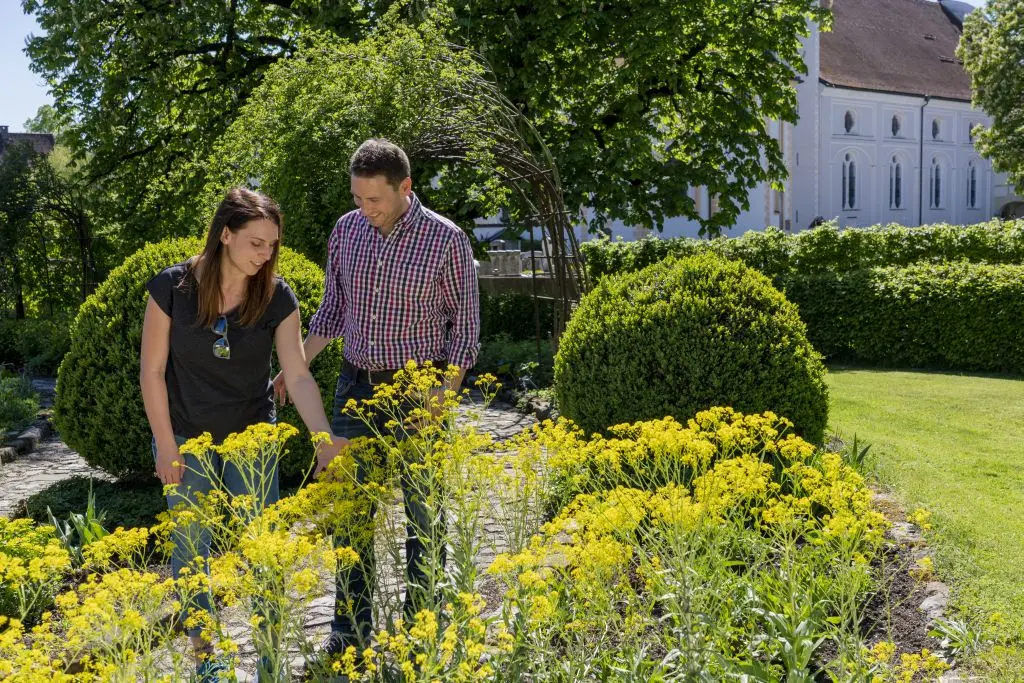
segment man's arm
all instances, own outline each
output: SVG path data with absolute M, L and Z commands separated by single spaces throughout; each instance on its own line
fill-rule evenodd
M 452 326 L 448 355 L 448 363 L 459 367 L 459 373 L 446 388 L 458 391 L 469 368 L 473 367 L 479 352 L 480 320 L 479 292 L 471 245 L 467 236 L 461 233 L 449 246 L 449 257 L 442 280 L 442 292 L 446 308 L 450 311 Z

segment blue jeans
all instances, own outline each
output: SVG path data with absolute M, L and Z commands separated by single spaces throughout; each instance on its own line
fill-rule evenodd
M 333 537 L 335 547 L 352 547 L 359 555 L 359 561 L 351 568 L 339 566 L 336 576 L 336 599 L 331 627 L 333 636 L 344 646 L 368 647 L 373 631 L 372 616 L 373 580 L 375 565 L 372 530 L 375 506 L 371 500 L 368 506 L 368 519 L 358 520 L 346 529 L 336 529 Z M 441 511 L 431 509 L 426 503 L 428 492 L 424 490 L 422 479 L 411 476 L 407 468 L 401 467 L 399 474 L 403 495 L 406 520 L 406 591 L 403 610 L 408 624 L 417 611 L 433 606 L 433 596 L 429 595 L 429 575 L 423 567 L 427 548 L 422 539 L 429 538 L 443 568 L 446 558 L 444 538 L 444 517 Z M 349 439 L 373 436 L 371 428 L 358 418 L 344 414 L 343 409 L 349 399 L 363 400 L 373 396 L 373 387 L 365 382 L 359 382 L 342 371 L 336 386 L 331 427 L 335 435 Z M 356 478 L 360 484 L 369 481 L 373 464 L 356 455 Z M 387 417 L 381 416 L 375 425 L 379 432 L 401 438 L 404 434 L 391 432 L 384 427 Z
M 204 570 L 209 573 L 208 561 L 210 553 L 211 532 L 198 522 L 177 527 L 171 537 L 174 544 L 171 560 L 173 574 L 176 580 L 183 568 L 193 564 L 196 554 L 204 559 Z M 184 502 L 187 507 L 196 503 L 198 494 L 208 494 L 217 484 L 206 475 L 198 459 L 193 454 L 181 453 L 181 461 L 185 466 L 181 481 L 174 492 L 166 496 L 169 510 Z M 220 482 L 231 496 L 252 494 L 236 466 L 222 461 L 219 455 L 210 453 L 210 467 L 220 475 Z M 207 590 L 188 599 L 182 598 L 183 607 L 181 617 L 183 623 L 194 610 L 199 609 L 212 613 L 212 597 Z M 277 469 L 274 465 L 273 472 L 265 473 L 268 484 L 263 501 L 264 506 L 279 501 L 279 482 Z M 201 636 L 202 628 L 186 629 L 189 636 Z M 175 435 L 176 443 L 180 446 L 188 439 Z M 156 443 L 154 438 L 152 445 L 154 462 L 156 458 Z

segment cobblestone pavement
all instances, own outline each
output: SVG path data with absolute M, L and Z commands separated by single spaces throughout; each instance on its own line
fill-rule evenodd
M 56 433 L 39 443 L 36 450 L 20 456 L 11 463 L 0 465 L 0 515 L 9 517 L 16 505 L 26 498 L 60 481 L 76 476 L 90 476 L 101 479 L 113 480 L 107 473 L 92 468 L 74 451 L 61 441 Z M 52 405 L 55 383 L 53 379 L 38 379 L 33 381 L 34 387 L 40 394 L 44 408 Z
M 106 473 L 89 467 L 79 455 L 68 447 L 55 434 L 42 442 L 36 450 L 0 467 L 0 515 L 8 516 L 22 500 L 62 480 L 75 476 L 89 476 L 112 480 Z M 485 409 L 469 408 L 478 411 L 476 422 L 479 428 L 491 434 L 498 441 L 502 441 L 535 424 L 537 419 L 521 413 L 508 404 L 496 403 Z M 240 681 L 254 680 L 255 657 L 246 616 L 241 611 L 226 610 L 222 615 L 227 625 L 227 630 L 239 646 L 243 666 L 237 671 Z M 333 608 L 333 584 L 330 577 L 324 577 L 324 594 L 310 603 L 307 608 L 305 626 L 310 642 L 318 643 L 328 634 Z M 401 572 L 396 569 L 403 564 L 404 547 L 382 548 L 378 538 L 378 557 L 381 570 L 389 564 L 397 565 L 382 577 L 383 591 L 391 596 L 389 603 L 396 604 L 402 590 Z M 475 560 L 481 569 L 489 565 L 496 554 L 505 550 L 499 521 L 493 509 L 481 526 L 480 551 Z M 496 610 L 499 591 L 490 579 L 482 578 L 477 588 L 488 598 L 488 613 Z M 399 492 L 395 503 L 386 510 L 388 526 L 402 526 L 402 509 Z M 42 394 L 44 406 L 52 403 L 54 384 L 53 380 L 36 380 L 36 388 Z M 180 645 L 183 651 L 188 649 L 187 639 L 181 638 Z M 290 655 L 298 663 L 299 653 L 293 651 Z M 166 574 L 169 568 L 154 568 Z M 391 556 L 396 561 L 389 563 L 385 558 Z M 469 419 L 464 415 L 460 420 Z

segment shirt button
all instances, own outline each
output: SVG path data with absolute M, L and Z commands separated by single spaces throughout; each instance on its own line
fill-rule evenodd
M 372 315 L 371 318 L 372 321 L 376 321 L 377 319 L 377 315 Z
M 374 292 L 378 294 L 379 294 L 380 290 L 379 288 L 375 288 Z
M 383 267 L 383 261 L 378 261 L 378 267 L 381 268 Z
M 369 344 L 370 348 L 371 347 L 375 345 L 374 342 L 370 341 Z

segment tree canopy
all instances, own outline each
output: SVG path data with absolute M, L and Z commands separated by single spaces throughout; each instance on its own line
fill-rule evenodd
M 796 98 L 790 83 L 804 70 L 799 48 L 808 21 L 827 18 L 816 0 L 668 1 L 450 0 L 453 21 L 446 26 L 448 40 L 478 52 L 503 94 L 535 125 L 560 170 L 567 203 L 581 218 L 583 206 L 593 207 L 595 224 L 614 217 L 638 225 L 659 226 L 670 215 L 698 216 L 687 189 L 703 185 L 719 197 L 720 212 L 705 221 L 712 230 L 732 223 L 755 184 L 782 180 L 786 172 L 776 144 L 767 132 L 766 119 L 796 120 Z M 342 45 L 368 38 L 396 2 L 387 0 L 342 4 L 325 0 L 233 0 L 226 2 L 143 0 L 22 0 L 25 10 L 35 15 L 46 33 L 28 42 L 34 69 L 52 83 L 58 112 L 74 120 L 72 142 L 78 154 L 90 154 L 90 174 L 103 181 L 128 242 L 194 231 L 195 198 L 208 181 L 204 162 L 275 63 L 293 60 L 303 37 L 333 35 Z M 400 13 L 411 24 L 422 20 L 441 2 L 402 2 Z M 485 204 L 456 202 L 456 171 L 447 186 L 454 204 L 439 208 L 467 215 Z M 477 179 L 470 173 L 462 194 L 470 193 Z M 348 153 L 330 160 L 337 167 Z
M 971 77 L 974 103 L 992 117 L 992 126 L 976 131 L 975 141 L 980 152 L 992 161 L 996 171 L 1008 173 L 1019 191 L 1024 192 L 1024 100 L 1021 95 L 1024 91 L 1024 13 L 1020 0 L 989 0 L 986 5 L 973 11 L 966 17 L 958 54 Z

